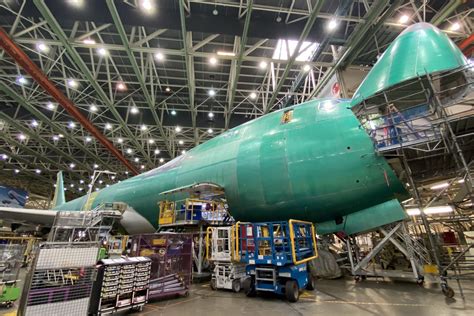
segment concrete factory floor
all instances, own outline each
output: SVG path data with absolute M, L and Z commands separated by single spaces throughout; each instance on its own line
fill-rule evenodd
M 374 280 L 368 280 L 357 284 L 350 279 L 342 279 L 338 280 L 320 280 L 317 284 L 317 290 L 313 292 L 304 292 L 297 303 L 290 303 L 280 298 L 268 295 L 264 297 L 247 298 L 243 292 L 237 294 L 225 291 L 212 291 L 207 283 L 193 285 L 191 293 L 188 297 L 155 302 L 146 305 L 143 311 L 133 315 L 164 315 L 168 316 L 179 315 L 205 316 L 222 315 L 228 316 L 235 315 L 270 315 L 274 316 L 283 315 L 346 315 L 350 316 L 361 315 L 414 315 L 418 316 L 427 315 L 474 315 L 474 285 L 471 281 L 464 284 L 465 300 L 462 300 L 455 282 L 450 283 L 456 293 L 455 299 L 448 299 L 441 293 L 438 284 L 429 284 L 422 288 L 413 283 L 399 282 L 378 282 Z

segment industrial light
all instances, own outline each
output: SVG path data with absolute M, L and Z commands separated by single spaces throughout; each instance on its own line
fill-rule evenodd
M 235 55 L 235 53 L 233 52 L 219 51 L 218 50 L 217 55 L 224 56 L 230 56 L 234 57 Z
M 168 87 L 166 87 L 165 90 L 166 92 L 170 92 L 172 90 Z
M 36 46 L 39 51 L 43 52 L 47 52 L 49 51 L 49 47 L 45 44 L 43 42 L 39 42 Z
M 175 116 L 177 113 L 175 110 L 172 110 L 171 113 L 171 115 Z
M 37 169 L 36 168 L 35 173 L 40 174 L 41 172 L 41 170 L 40 169 Z
M 150 144 L 154 144 L 155 140 L 154 142 L 154 139 L 149 139 L 148 142 Z
M 337 26 L 337 21 L 334 19 L 332 19 L 328 22 L 327 27 L 329 31 L 330 29 L 330 31 L 335 29 Z
M 249 97 L 251 98 L 249 99 L 256 99 L 257 95 L 255 92 L 251 92 L 253 93 L 250 93 Z
M 155 5 L 153 1 L 151 0 L 141 0 L 140 3 L 140 7 L 145 13 L 150 14 L 154 12 L 155 10 Z
M 74 163 L 72 163 L 68 166 L 72 169 L 76 166 Z
M 399 23 L 404 24 L 408 22 L 409 18 L 408 16 L 404 14 L 405 15 L 402 15 L 399 19 Z
M 460 29 L 461 27 L 461 25 L 457 22 L 456 22 L 452 24 L 450 28 L 452 31 L 456 31 Z
M 437 214 L 450 213 L 454 211 L 453 207 L 447 205 L 445 206 L 436 206 L 430 207 L 423 209 L 423 213 L 428 215 L 433 214 Z M 416 216 L 421 214 L 419 208 L 412 208 L 406 210 L 408 215 L 412 216 Z
M 48 101 L 47 108 L 50 110 L 54 110 L 56 107 L 53 103 L 49 102 Z
M 135 158 L 134 159 L 135 162 L 139 162 L 139 158 L 137 157 Z
M 73 188 L 74 188 L 74 184 L 70 184 L 70 187 Z
M 212 134 L 213 133 L 213 129 L 210 128 L 206 131 L 210 134 Z
M 182 140 L 180 140 L 178 141 L 179 145 L 183 145 L 184 143 L 184 141 Z
M 102 184 L 103 182 L 103 180 L 99 180 L 99 184 Z
M 89 39 L 85 39 L 84 38 L 83 43 L 88 45 L 92 45 L 96 44 L 96 41 L 92 39 L 88 38 Z
M 307 72 L 311 69 L 311 66 L 307 64 L 306 63 L 303 67 L 303 69 L 306 73 Z
M 36 120 L 32 120 L 31 124 L 33 127 L 37 127 L 39 124 Z
M 208 115 L 209 118 L 213 118 L 214 117 L 214 113 L 213 112 L 209 112 Z
M 128 175 L 130 173 L 127 171 L 125 171 L 125 174 Z
M 164 161 L 164 158 L 160 158 L 159 161 L 161 163 L 165 162 Z
M 262 69 L 266 69 L 268 64 L 267 63 L 266 61 L 262 61 L 259 63 L 259 67 Z
M 88 136 L 88 137 L 85 138 L 86 143 L 87 142 L 91 142 L 92 140 L 92 138 Z
M 160 154 L 160 150 L 156 149 L 154 151 L 155 156 L 156 155 Z
M 111 178 L 111 180 L 115 180 L 116 176 L 112 175 Z
M 98 164 L 94 164 L 93 167 L 95 169 L 96 169 L 100 166 Z
M 106 123 L 105 128 L 105 129 L 110 130 L 112 129 L 112 125 L 110 123 Z
M 212 65 L 216 65 L 218 61 L 217 58 L 213 57 L 209 58 L 209 63 Z
M 52 137 L 54 141 L 58 141 L 59 139 L 59 137 L 55 135 Z
M 70 123 L 69 121 L 68 127 L 72 129 L 75 128 L 76 124 L 75 123 L 71 121 Z
M 8 157 L 6 154 L 2 154 L 1 157 L 4 161 L 5 160 L 9 158 Z
M 163 61 L 165 58 L 164 54 L 160 53 L 162 52 L 158 52 L 156 53 L 155 54 L 155 59 L 159 61 Z
M 146 125 L 142 125 L 140 128 L 142 132 L 143 131 L 147 130 L 147 126 Z
M 212 12 L 214 16 L 217 16 L 219 13 L 217 9 L 214 9 Z
M 181 153 L 182 154 L 184 155 L 186 152 L 186 150 L 182 150 Z
M 62 134 L 58 134 L 59 138 L 64 138 L 64 135 Z
M 118 138 L 117 141 L 119 143 L 123 143 L 123 139 L 122 138 Z
M 85 181 L 81 179 L 80 182 L 80 184 L 83 184 L 84 182 Z
M 135 106 L 133 106 L 130 111 L 132 114 L 136 114 L 140 112 L 139 111 L 137 107 Z
M 99 188 L 95 188 L 95 191 L 99 191 Z
M 141 165 L 140 168 L 143 169 L 146 167 L 143 165 Z
M 211 89 L 212 90 L 209 90 L 208 94 L 210 94 L 208 95 L 212 97 L 215 96 L 216 93 L 215 90 Z
M 20 76 L 17 77 L 16 82 L 21 85 L 25 85 L 29 82 L 28 81 L 25 77 L 20 75 Z
M 129 154 L 131 154 L 133 152 L 132 149 L 129 148 L 125 151 Z
M 67 2 L 71 5 L 77 7 L 82 7 L 84 3 L 84 0 L 68 0 Z
M 90 111 L 93 112 L 97 112 L 98 110 L 97 106 L 95 105 L 91 105 L 90 107 Z
M 175 131 L 179 133 L 179 132 L 183 131 L 182 130 L 180 126 L 176 126 L 175 129 Z
M 81 187 L 78 188 L 79 191 L 83 191 L 83 188 Z
M 73 79 L 69 79 L 67 82 L 67 85 L 71 88 L 76 88 L 78 87 L 78 83 L 77 81 Z
M 126 85 L 122 82 L 119 82 L 117 85 L 117 90 L 121 91 L 125 91 L 127 89 Z
M 20 173 L 20 170 L 19 169 L 15 169 L 14 171 L 16 174 Z
M 109 53 L 108 52 L 105 48 L 99 48 L 98 50 L 97 48 L 97 53 L 101 56 L 105 56 Z
M 109 187 L 111 185 L 107 184 L 106 183 L 106 187 Z
M 449 186 L 449 183 L 445 182 L 444 183 L 438 184 L 430 187 L 431 190 L 436 190 L 445 188 Z
M 463 183 L 466 181 L 463 179 L 461 179 L 456 182 L 458 183 Z
M 25 140 L 26 138 L 27 137 L 23 134 L 19 134 L 18 138 L 21 140 Z

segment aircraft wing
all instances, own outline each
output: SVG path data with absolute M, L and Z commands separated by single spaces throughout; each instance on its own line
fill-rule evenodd
M 0 219 L 6 222 L 27 224 L 34 225 L 52 226 L 55 217 L 58 211 L 51 210 L 33 209 L 28 209 L 8 207 L 0 207 Z

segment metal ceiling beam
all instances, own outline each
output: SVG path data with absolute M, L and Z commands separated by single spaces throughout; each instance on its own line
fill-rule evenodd
M 185 61 L 186 71 L 186 77 L 188 86 L 189 100 L 189 107 L 191 112 L 192 120 L 192 125 L 194 136 L 194 140 L 196 145 L 198 144 L 199 140 L 198 130 L 196 128 L 196 123 L 197 113 L 195 105 L 195 93 L 194 68 L 194 62 L 192 53 L 193 49 L 192 44 L 192 38 L 190 38 L 190 34 L 186 31 L 185 14 L 185 8 L 184 0 L 179 0 L 179 6 L 181 26 L 181 32 L 183 43 L 183 48 Z
M 318 83 L 315 89 L 311 93 L 308 98 L 309 99 L 313 97 L 320 92 L 323 87 L 327 84 L 337 69 L 343 65 L 346 59 L 360 42 L 366 35 L 370 27 L 373 23 L 379 16 L 383 10 L 389 2 L 389 0 L 381 0 L 373 3 L 366 15 L 365 16 L 367 21 L 363 24 L 359 24 L 355 30 L 351 34 L 347 42 L 345 51 L 343 51 L 333 67 L 326 71 L 323 77 Z
M 17 103 L 25 108 L 33 115 L 39 120 L 44 122 L 48 124 L 55 132 L 59 134 L 68 135 L 67 131 L 63 129 L 60 125 L 52 121 L 45 115 L 25 99 L 19 95 L 12 89 L 4 83 L 0 81 L 0 91 L 1 91 L 13 99 Z M 86 153 L 94 159 L 94 162 L 98 163 L 104 166 L 107 165 L 102 159 L 85 146 L 79 141 L 72 137 L 68 137 L 67 139 L 80 149 Z
M 451 0 L 447 5 L 443 6 L 443 8 L 434 15 L 430 22 L 430 23 L 436 26 L 437 26 L 442 23 L 445 22 L 446 18 L 460 5 L 465 2 L 467 1 L 465 0 Z
M 132 139 L 133 144 L 139 149 L 142 154 L 146 157 L 148 156 L 145 152 L 140 144 L 134 140 L 134 136 L 121 116 L 119 112 L 115 109 L 114 105 L 100 86 L 76 50 L 71 44 L 57 21 L 44 2 L 44 0 L 33 0 L 36 6 L 48 23 L 53 32 L 68 53 L 74 63 L 85 77 L 88 82 L 95 90 L 108 109 L 119 123 L 129 138 Z M 112 152 L 131 171 L 136 174 L 138 174 L 138 170 L 116 149 L 110 141 L 98 131 L 97 132 L 103 136 L 104 146 Z
M 116 28 L 118 32 L 122 42 L 123 46 L 124 46 L 131 65 L 141 87 L 141 91 L 146 99 L 154 120 L 158 128 L 162 138 L 165 140 L 166 148 L 169 154 L 171 155 L 171 148 L 169 145 L 167 140 L 168 138 L 165 132 L 161 121 L 156 111 L 155 107 L 155 103 L 149 92 L 145 82 L 142 74 L 139 68 L 135 57 L 133 53 L 120 17 L 113 0 L 106 0 L 107 5 L 110 12 Z M 148 154 L 145 157 L 152 166 L 153 164 Z
M 138 174 L 137 170 L 113 145 L 79 110 L 72 101 L 67 98 L 52 82 L 48 79 L 37 65 L 16 45 L 4 30 L 0 27 L 0 44 L 7 53 L 11 57 L 27 72 L 31 75 L 38 84 L 42 87 L 72 116 L 92 134 L 97 139 L 115 156 L 121 161 L 133 172 Z
M 20 156 L 11 152 L 0 147 L 0 153 L 4 154 L 16 160 L 17 161 L 27 165 L 31 165 L 31 162 Z M 30 176 L 35 178 L 36 179 L 40 178 L 39 179 L 47 183 L 51 183 L 53 181 L 52 180 L 45 177 L 29 171 L 24 169 L 20 171 L 27 174 Z
M 234 103 L 236 91 L 242 63 L 245 53 L 245 49 L 247 41 L 247 37 L 250 24 L 253 7 L 253 0 L 248 0 L 247 4 L 246 15 L 242 34 L 239 47 L 238 56 L 233 69 L 231 67 L 230 76 L 232 76 L 229 82 L 231 91 L 230 96 L 228 102 L 228 106 L 227 110 L 225 114 L 225 129 L 229 128 L 230 121 L 230 117 L 232 112 L 232 107 Z
M 288 62 L 280 79 L 278 82 L 276 87 L 272 93 L 272 96 L 265 109 L 265 113 L 271 110 L 282 87 L 297 57 L 299 56 L 301 47 L 303 43 L 306 39 L 314 24 L 319 13 L 321 8 L 325 1 L 323 0 L 318 0 L 317 4 L 314 7 L 310 14 L 303 30 L 299 38 L 298 42 L 292 55 L 288 60 Z

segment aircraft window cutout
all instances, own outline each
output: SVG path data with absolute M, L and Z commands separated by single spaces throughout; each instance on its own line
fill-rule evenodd
M 291 121 L 293 117 L 293 110 L 288 110 L 284 112 L 281 119 L 281 124 L 285 124 L 291 122 Z

